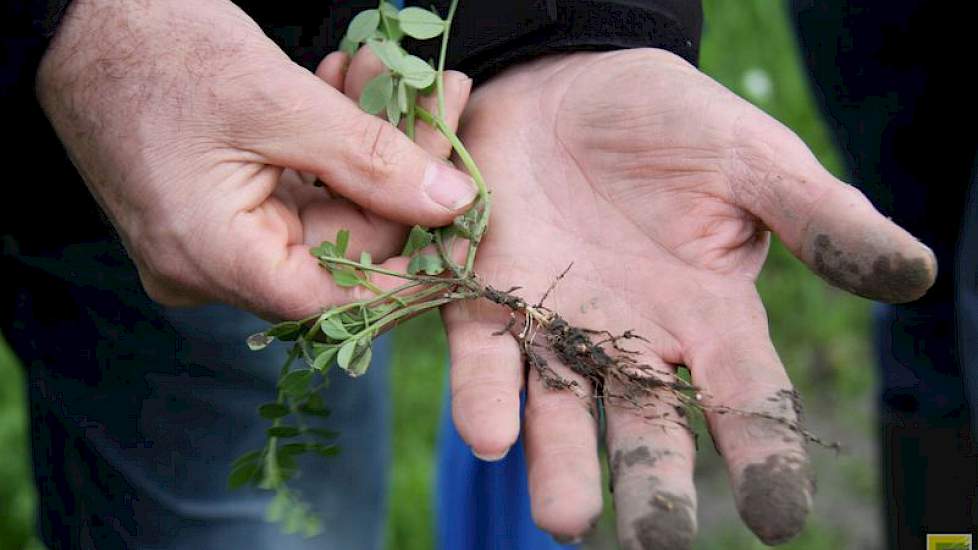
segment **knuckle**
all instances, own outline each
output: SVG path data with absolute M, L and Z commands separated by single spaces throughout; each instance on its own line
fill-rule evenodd
M 390 179 L 403 154 L 397 129 L 381 119 L 374 117 L 363 117 L 362 127 L 355 134 L 357 141 L 355 149 L 357 155 L 353 163 L 356 169 L 367 179 L 374 183 L 384 183 Z

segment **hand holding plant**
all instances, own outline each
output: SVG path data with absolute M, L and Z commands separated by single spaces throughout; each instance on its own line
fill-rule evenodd
M 460 433 L 478 455 L 492 460 L 505 454 L 520 432 L 519 391 L 527 389 L 525 433 L 534 518 L 541 527 L 564 539 L 580 538 L 593 524 L 601 510 L 597 419 L 604 408 L 620 539 L 628 548 L 690 548 L 696 529 L 690 413 L 705 412 L 717 447 L 727 460 L 737 503 L 745 522 L 767 543 L 783 542 L 801 531 L 815 489 L 804 442 L 817 439 L 800 426 L 801 407 L 767 334 L 767 318 L 753 284 L 766 256 L 770 229 L 778 233 L 792 251 L 832 283 L 865 296 L 890 301 L 914 300 L 932 284 L 936 267 L 929 250 L 875 211 L 861 195 L 828 175 L 793 134 L 671 54 L 655 50 L 557 56 L 513 68 L 473 94 L 461 140 L 446 121 L 443 100 L 437 110 L 418 103 L 432 82 L 434 98 L 442 97 L 441 71 L 450 19 L 381 5 L 353 21 L 344 47 L 369 49 L 380 62 L 360 93 L 360 105 L 417 135 L 420 127 L 439 131 L 479 187 L 479 198 L 468 212 L 438 230 L 415 226 L 399 258 L 377 266 L 370 255 L 351 255 L 345 230 L 311 251 L 338 285 L 357 289 L 358 300 L 275 326 L 249 342 L 259 349 L 275 338 L 293 343 L 275 401 L 260 412 L 273 421 L 268 445 L 237 462 L 232 481 L 256 483 L 279 492 L 274 516 L 301 527 L 309 516 L 288 485 L 296 452 L 333 452 L 323 442 L 294 440 L 312 434 L 301 418 L 325 412 L 315 389 L 332 363 L 357 377 L 369 367 L 371 343 L 378 333 L 428 308 L 444 308 L 452 355 L 452 408 Z M 437 70 L 399 48 L 401 33 L 443 37 L 442 59 Z M 681 366 L 690 369 L 691 383 L 677 373 Z

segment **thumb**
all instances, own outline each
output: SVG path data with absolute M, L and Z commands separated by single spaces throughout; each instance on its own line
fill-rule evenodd
M 476 197 L 477 189 L 470 177 L 428 153 L 387 122 L 364 112 L 351 100 L 312 74 L 296 66 L 286 75 L 275 75 L 274 81 L 288 84 L 270 84 L 271 88 L 262 94 L 261 108 L 249 113 L 248 121 L 237 133 L 245 148 L 258 153 L 265 163 L 315 174 L 333 190 L 368 210 L 397 222 L 430 226 L 445 225 L 464 212 Z
M 826 280 L 838 287 L 870 299 L 893 303 L 909 302 L 919 298 L 933 285 L 937 272 L 936 258 L 931 249 L 877 211 L 866 197 L 855 188 L 838 180 L 824 169 L 805 145 L 792 131 L 750 106 L 752 112 L 741 118 L 742 124 L 735 141 L 741 145 L 731 181 L 735 202 L 757 216 L 775 232 L 795 255 Z

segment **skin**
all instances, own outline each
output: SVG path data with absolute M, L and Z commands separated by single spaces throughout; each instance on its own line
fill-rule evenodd
M 776 231 L 795 253 L 829 279 L 866 296 L 896 301 L 915 299 L 932 283 L 936 267 L 931 252 L 877 213 L 860 194 L 828 175 L 794 135 L 677 58 L 661 51 L 640 50 L 549 58 L 511 70 L 477 91 L 466 114 L 464 138 L 495 191 L 495 214 L 475 269 L 495 287 L 523 286 L 526 297 L 538 297 L 572 260 L 575 265 L 548 302 L 574 323 L 620 332 L 632 328 L 650 341 L 634 343 L 646 362 L 664 371 L 679 362 L 688 365 L 708 404 L 794 416 L 790 398 L 776 399 L 791 387 L 767 334 L 767 319 L 753 284 L 767 251 L 767 227 Z M 118 229 L 151 297 L 170 306 L 220 300 L 274 318 L 297 318 L 355 297 L 334 287 L 306 251 L 341 228 L 352 229 L 354 255 L 365 249 L 391 269 L 403 269 L 404 259 L 393 257 L 404 238 L 404 224 L 444 225 L 465 207 L 447 208 L 432 201 L 424 175 L 437 168 L 441 180 L 463 181 L 437 159 L 448 151 L 438 136 L 422 133 L 417 147 L 351 102 L 376 66 L 362 60 L 330 55 L 313 75 L 290 62 L 245 14 L 225 0 L 157 2 L 110 0 L 76 0 L 38 72 L 38 97 L 86 183 Z M 519 433 L 518 391 L 527 384 L 525 431 L 534 518 L 542 528 L 567 541 L 584 535 L 602 509 L 593 404 L 568 392 L 545 391 L 534 372 L 525 379 L 514 340 L 490 336 L 509 320 L 504 310 L 486 303 L 464 303 L 444 310 L 452 352 L 453 415 L 460 432 L 478 455 L 492 460 L 505 454 Z M 688 547 L 695 530 L 692 439 L 669 413 L 669 396 L 660 396 L 643 411 L 609 406 L 607 438 L 614 466 L 619 535 L 625 548 Z M 787 539 L 800 529 L 812 495 L 806 455 L 796 434 L 763 420 L 711 413 L 708 419 L 718 447 L 727 459 L 742 516 L 769 543 Z M 448 120 L 454 123 L 469 92 L 466 79 L 452 76 Z M 303 184 L 316 177 L 327 183 L 329 193 Z M 773 503 L 789 506 L 791 514 L 778 513 Z
M 521 285 L 521 294 L 533 303 L 571 262 L 575 263 L 547 303 L 574 324 L 620 333 L 631 328 L 649 342 L 629 341 L 625 346 L 640 351 L 644 362 L 670 374 L 676 364 L 687 364 L 707 406 L 773 414 L 789 420 L 797 418 L 788 377 L 769 338 L 767 316 L 754 284 L 768 251 L 770 229 L 800 258 L 825 279 L 866 297 L 896 302 L 917 299 L 933 282 L 937 268 L 932 251 L 876 211 L 858 191 L 829 175 L 793 133 L 669 52 L 658 50 L 630 50 L 608 53 L 584 53 L 541 59 L 507 71 L 475 91 L 462 121 L 463 137 L 495 193 L 493 219 L 476 261 L 476 272 L 497 289 Z M 568 392 L 544 389 L 534 371 L 525 379 L 518 346 L 512 338 L 490 336 L 508 321 L 506 310 L 484 301 L 451 304 L 444 312 L 451 350 L 452 410 L 457 429 L 476 455 L 491 460 L 504 456 L 520 432 L 519 393 L 525 382 L 527 401 L 523 423 L 533 515 L 539 526 L 564 541 L 583 537 L 602 510 L 597 429 L 591 401 Z M 608 451 L 612 458 L 619 540 L 624 548 L 689 548 L 695 531 L 694 444 L 666 394 L 649 399 L 641 411 L 613 400 L 606 405 Z M 815 486 L 801 436 L 778 423 L 754 417 L 711 412 L 706 415 L 716 446 L 725 458 L 740 515 L 761 540 L 773 544 L 788 540 L 802 529 Z
M 408 224 L 442 225 L 466 209 L 476 192 L 470 179 L 381 120 L 366 114 L 343 92 L 346 57 L 332 56 L 319 67 L 318 77 L 292 62 L 245 13 L 228 0 L 180 0 L 169 2 L 138 0 L 78 0 L 73 2 L 37 73 L 37 97 L 84 180 L 117 229 L 150 297 L 166 305 L 182 306 L 214 301 L 230 303 L 272 319 L 304 317 L 329 304 L 348 301 L 356 294 L 335 287 L 308 252 L 309 247 L 334 236 L 341 227 L 353 231 L 352 252 L 367 250 L 380 262 L 400 251 Z M 458 74 L 449 80 L 454 102 L 447 117 L 454 124 L 467 96 L 469 82 Z M 308 185 L 317 178 L 326 183 L 333 194 Z M 427 147 L 433 141 L 429 135 L 419 142 Z

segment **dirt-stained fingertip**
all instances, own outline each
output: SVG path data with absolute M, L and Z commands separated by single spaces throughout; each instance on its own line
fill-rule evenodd
M 619 534 L 623 550 L 651 550 L 660 549 L 683 550 L 692 549 L 697 529 L 695 515 L 695 505 L 689 496 L 674 494 L 666 491 L 656 490 L 649 495 L 645 512 L 631 522 L 630 528 Z
M 805 454 L 783 453 L 768 456 L 766 460 L 748 465 L 739 476 L 740 480 L 735 493 L 738 510 L 743 521 L 762 542 L 769 545 L 781 544 L 795 537 L 804 527 L 808 515 L 812 507 L 815 485 L 814 472 Z
M 935 282 L 937 274 L 937 264 L 936 257 L 930 248 L 916 241 L 910 250 L 899 251 L 887 250 L 882 247 L 867 246 L 867 239 L 862 236 L 831 236 L 827 233 L 817 233 L 811 241 L 811 264 L 819 275 L 835 286 L 869 299 L 890 303 L 905 303 L 921 298 Z

